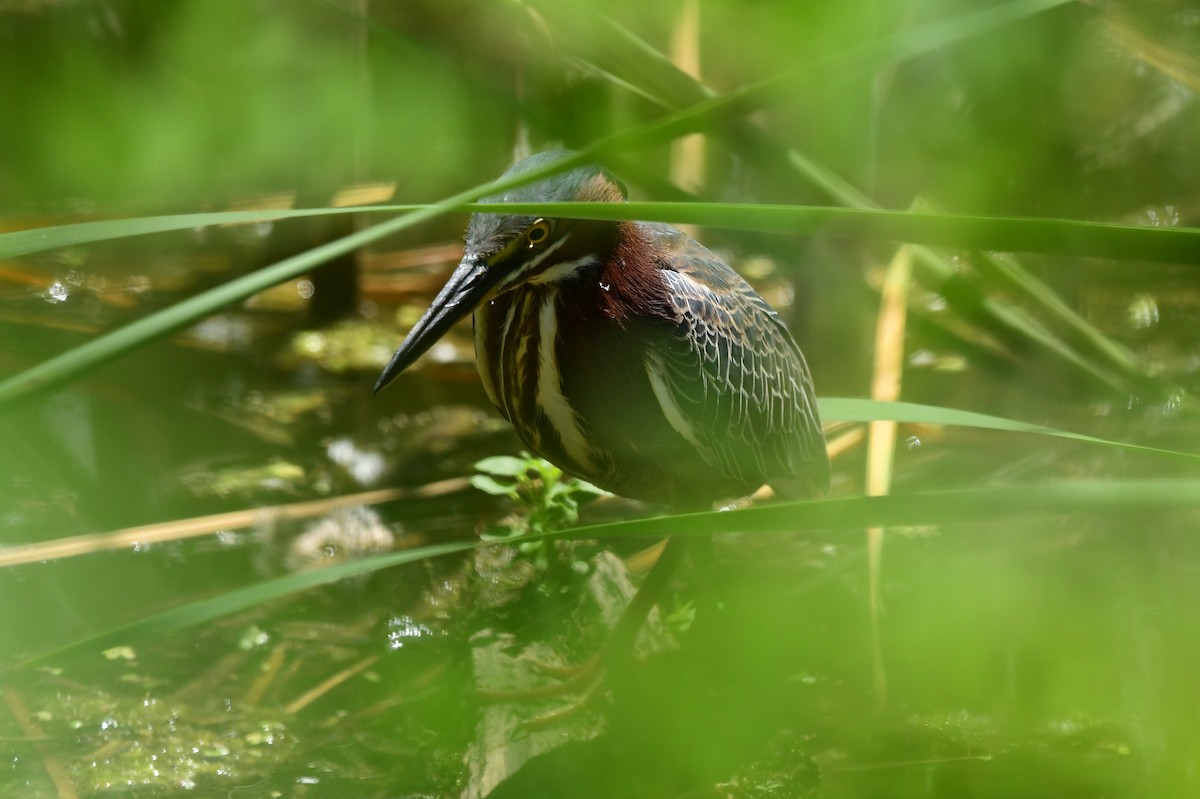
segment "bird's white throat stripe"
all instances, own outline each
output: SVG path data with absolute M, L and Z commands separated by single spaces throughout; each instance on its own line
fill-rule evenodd
M 557 291 L 551 291 L 545 299 L 539 313 L 539 361 L 537 391 L 537 404 L 559 436 L 565 452 L 585 473 L 593 472 L 594 466 L 586 440 L 576 415 L 563 393 L 561 387 L 561 375 L 557 358 L 556 345 L 558 334 L 556 303 Z
M 599 263 L 596 255 L 588 255 L 580 258 L 553 264 L 542 271 L 529 277 L 529 283 L 544 284 L 552 283 L 569 278 L 582 268 Z
M 539 253 L 529 260 L 522 263 L 504 276 L 492 290 L 492 296 L 504 292 L 518 283 L 526 281 L 533 282 L 545 282 L 538 279 L 539 275 L 529 277 L 531 271 L 535 270 L 561 247 L 562 247 L 571 236 L 567 235 L 548 245 Z M 515 255 L 511 258 L 520 258 Z

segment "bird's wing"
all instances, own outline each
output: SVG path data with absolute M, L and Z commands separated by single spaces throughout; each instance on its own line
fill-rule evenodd
M 706 461 L 723 473 L 750 484 L 799 480 L 812 492 L 823 492 L 828 485 L 829 467 L 812 382 L 804 359 L 779 317 L 740 276 L 714 254 L 681 233 L 661 234 L 672 246 L 659 266 L 678 319 L 673 336 L 660 337 L 647 359 L 647 372 L 656 397 L 673 428 L 697 447 Z

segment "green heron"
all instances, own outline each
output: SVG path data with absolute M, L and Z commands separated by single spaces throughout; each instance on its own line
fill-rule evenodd
M 374 386 L 378 393 L 458 321 L 473 311 L 477 368 L 489 398 L 514 427 L 525 446 L 566 471 L 622 496 L 689 509 L 711 508 L 713 502 L 746 496 L 768 482 L 781 496 L 810 496 L 827 490 L 830 468 L 810 375 L 799 348 L 774 310 L 722 259 L 679 230 L 664 224 L 561 219 L 502 214 L 473 214 L 468 225 L 464 256 L 450 279 L 398 349 Z M 585 165 L 484 202 L 625 201 L 625 188 L 603 168 Z M 644 615 L 679 556 L 680 546 L 668 547 L 626 616 Z M 506 178 L 569 155 L 558 150 L 529 157 L 507 170 Z

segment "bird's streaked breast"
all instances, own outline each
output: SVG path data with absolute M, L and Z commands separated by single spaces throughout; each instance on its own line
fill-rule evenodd
M 597 467 L 577 412 L 565 394 L 560 360 L 561 344 L 560 308 L 557 288 L 547 287 L 508 292 L 475 310 L 475 338 L 478 367 L 485 391 L 496 406 L 513 425 L 523 442 L 537 454 L 557 463 L 570 463 L 578 474 L 593 475 Z
M 538 329 L 539 329 L 537 396 L 538 407 L 554 429 L 567 455 L 587 474 L 591 474 L 595 469 L 585 435 L 575 410 L 563 393 L 562 376 L 559 364 L 559 309 L 557 291 L 552 290 L 547 293 L 539 311 Z
M 515 424 L 528 413 L 525 409 L 533 406 L 537 373 L 537 300 L 527 292 L 509 292 L 477 308 L 474 316 L 476 356 L 478 368 L 485 391 L 504 416 Z

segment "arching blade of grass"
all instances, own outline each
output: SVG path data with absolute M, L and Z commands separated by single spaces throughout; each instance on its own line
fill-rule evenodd
M 101 336 L 18 374 L 0 384 L 0 409 L 54 389 L 86 373 L 151 341 L 184 328 L 225 306 L 244 299 L 275 284 L 302 274 L 328 260 L 434 216 L 441 211 L 433 205 L 429 210 L 415 212 L 377 225 L 317 247 L 202 293 Z
M 1074 0 L 1014 0 L 955 17 L 929 22 L 915 28 L 875 39 L 830 56 L 810 57 L 799 47 L 788 70 L 720 97 L 681 71 L 664 55 L 635 37 L 603 14 L 589 9 L 555 2 L 533 2 L 541 17 L 547 20 L 559 35 L 557 42 L 581 42 L 585 58 L 619 78 L 674 107 L 688 106 L 709 98 L 729 102 L 735 97 L 739 103 L 768 101 L 778 92 L 809 81 L 826 83 L 939 50 L 988 33 L 1067 4 Z
M 656 121 L 609 137 L 585 149 L 589 157 L 598 157 L 654 142 L 662 142 L 729 120 L 743 117 L 765 104 L 791 101 L 795 95 L 787 90 L 804 81 L 821 80 L 933 52 L 1073 1 L 1069 0 L 1013 0 L 987 9 L 882 37 L 836 55 L 809 62 L 802 59 L 785 71 L 740 88 L 718 95 L 706 94 L 707 99 L 669 104 L 680 109 Z
M 683 535 L 709 535 L 732 532 L 761 535 L 806 532 L 861 534 L 863 528 L 987 523 L 1058 514 L 1104 514 L 1162 512 L 1200 509 L 1200 480 L 1151 480 L 1147 481 L 1081 481 L 927 492 L 879 497 L 861 497 L 780 504 L 722 512 L 676 515 L 582 527 L 529 538 L 588 538 L 605 539 Z M 268 580 L 149 616 L 12 665 L 10 669 L 39 665 L 86 651 L 95 651 L 211 621 L 325 584 L 427 558 L 463 552 L 480 543 L 456 542 L 368 558 L 313 571 Z

